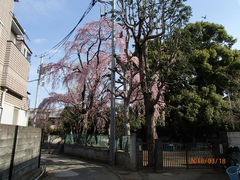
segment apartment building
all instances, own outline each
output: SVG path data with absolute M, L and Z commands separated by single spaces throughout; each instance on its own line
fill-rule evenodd
M 16 18 L 13 13 L 14 3 L 19 0 L 0 0 L 0 124 L 8 124 L 24 126 L 28 125 L 29 108 L 27 88 L 28 82 L 28 78 L 30 66 L 30 58 L 32 53 L 31 51 L 25 42 L 25 34 L 24 30 L 21 26 Z

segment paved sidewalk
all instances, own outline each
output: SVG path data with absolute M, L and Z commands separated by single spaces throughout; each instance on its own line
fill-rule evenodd
M 228 176 L 227 175 L 224 170 L 218 169 L 175 169 L 163 170 L 155 172 L 151 171 L 129 171 L 118 168 L 113 168 L 115 172 L 119 174 L 122 180 L 229 180 Z
M 120 178 L 109 169 L 102 165 L 98 163 L 92 163 L 68 156 L 62 155 L 42 154 L 42 158 L 41 161 L 42 165 L 46 165 L 46 170 L 47 172 L 46 175 L 41 179 L 46 180 L 98 180 L 119 180 Z

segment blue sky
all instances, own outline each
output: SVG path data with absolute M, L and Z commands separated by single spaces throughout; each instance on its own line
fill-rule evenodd
M 37 68 L 40 62 L 39 58 L 33 57 L 47 51 L 62 39 L 75 25 L 78 21 L 80 17 L 87 8 L 91 0 L 22 0 L 18 3 L 15 3 L 15 7 L 14 12 L 30 39 L 31 40 L 27 42 L 31 48 L 33 52 L 30 75 L 30 80 L 37 78 Z M 201 17 L 206 16 L 206 21 L 222 24 L 226 29 L 229 34 L 240 40 L 240 15 L 239 11 L 240 7 L 240 0 L 188 0 L 186 3 L 192 7 L 193 15 L 190 22 L 205 20 Z M 100 6 L 97 4 L 90 13 L 80 25 L 81 27 L 88 22 L 99 19 L 100 13 Z M 32 107 L 34 106 L 36 87 L 36 82 L 30 82 L 28 91 L 31 93 L 30 100 L 31 104 L 29 105 Z M 40 87 L 39 98 L 39 103 L 43 98 L 48 96 L 47 92 L 51 92 L 51 87 L 45 83 L 45 87 Z M 58 56 L 51 59 L 45 59 L 46 63 L 57 60 Z M 240 41 L 233 47 L 240 50 Z

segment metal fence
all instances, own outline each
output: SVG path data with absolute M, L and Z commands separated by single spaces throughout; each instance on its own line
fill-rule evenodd
M 130 138 L 130 136 L 119 136 L 121 137 L 117 137 L 116 142 L 116 146 L 117 150 L 121 150 L 127 152 L 129 152 Z
M 81 135 L 68 134 L 65 138 L 65 144 L 77 144 L 83 146 L 90 147 L 107 148 L 108 150 L 109 146 L 109 136 L 107 135 L 94 135 L 90 134 L 86 135 Z M 129 148 L 130 138 L 130 136 L 121 136 L 116 138 L 116 150 L 121 150 L 127 152 L 128 152 Z
M 181 143 L 168 143 L 156 142 L 155 144 L 151 144 L 142 142 L 138 142 L 136 151 L 137 153 L 137 168 L 156 168 L 160 169 L 173 168 L 213 168 L 222 167 L 226 164 L 226 160 L 221 149 L 221 144 L 199 143 L 187 143 L 189 144 Z
M 138 142 L 137 145 L 136 149 L 137 163 L 137 168 L 141 169 L 143 168 L 154 167 L 155 154 L 153 148 L 152 150 L 153 145 L 152 147 L 153 144 L 146 143 L 142 142 Z
M 162 166 L 162 168 L 211 168 L 222 167 L 225 163 L 226 165 L 226 159 L 222 157 L 224 156 L 218 151 L 220 146 L 215 144 L 215 145 L 207 143 L 184 144 L 181 143 L 157 143 L 156 149 L 157 153 L 158 165 Z

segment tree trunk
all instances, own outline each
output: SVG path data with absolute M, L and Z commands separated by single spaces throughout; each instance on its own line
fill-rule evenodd
M 147 126 L 147 140 L 149 144 L 154 144 L 156 139 L 158 139 L 158 137 L 156 127 L 156 119 L 154 117 L 154 112 L 155 110 L 153 105 L 150 104 L 152 103 L 148 101 L 150 100 L 145 100 L 144 105 L 145 103 L 145 118 Z
M 124 110 L 123 114 L 124 112 L 124 135 L 126 136 L 130 136 L 130 126 L 129 111 L 129 104 L 126 100 L 124 103 L 124 107 L 123 112 Z
M 124 101 L 123 111 L 124 115 L 124 135 L 126 136 L 130 136 L 130 124 L 129 113 L 130 99 L 128 88 L 127 77 L 126 73 L 126 69 L 123 68 L 123 75 L 126 79 L 124 79 L 123 79 Z
M 149 166 L 154 166 L 155 162 L 155 141 L 158 137 L 156 129 L 156 119 L 154 117 L 154 112 L 155 110 L 153 105 L 151 105 L 151 101 L 149 100 L 145 101 L 145 118 L 147 126 L 147 134 L 148 152 L 148 160 Z
M 152 88 L 151 84 L 148 82 L 147 77 L 148 70 L 147 63 L 147 53 L 146 44 L 142 45 L 142 46 L 138 43 L 136 41 L 136 49 L 137 55 L 139 59 L 139 65 L 140 73 L 139 71 L 140 77 L 141 87 L 143 95 L 144 100 L 145 112 L 145 118 L 147 126 L 147 140 L 149 144 L 153 144 L 155 143 L 155 139 L 159 138 L 158 137 L 156 129 L 156 121 L 154 118 L 154 112 L 155 110 L 153 100 L 152 93 L 150 89 Z

